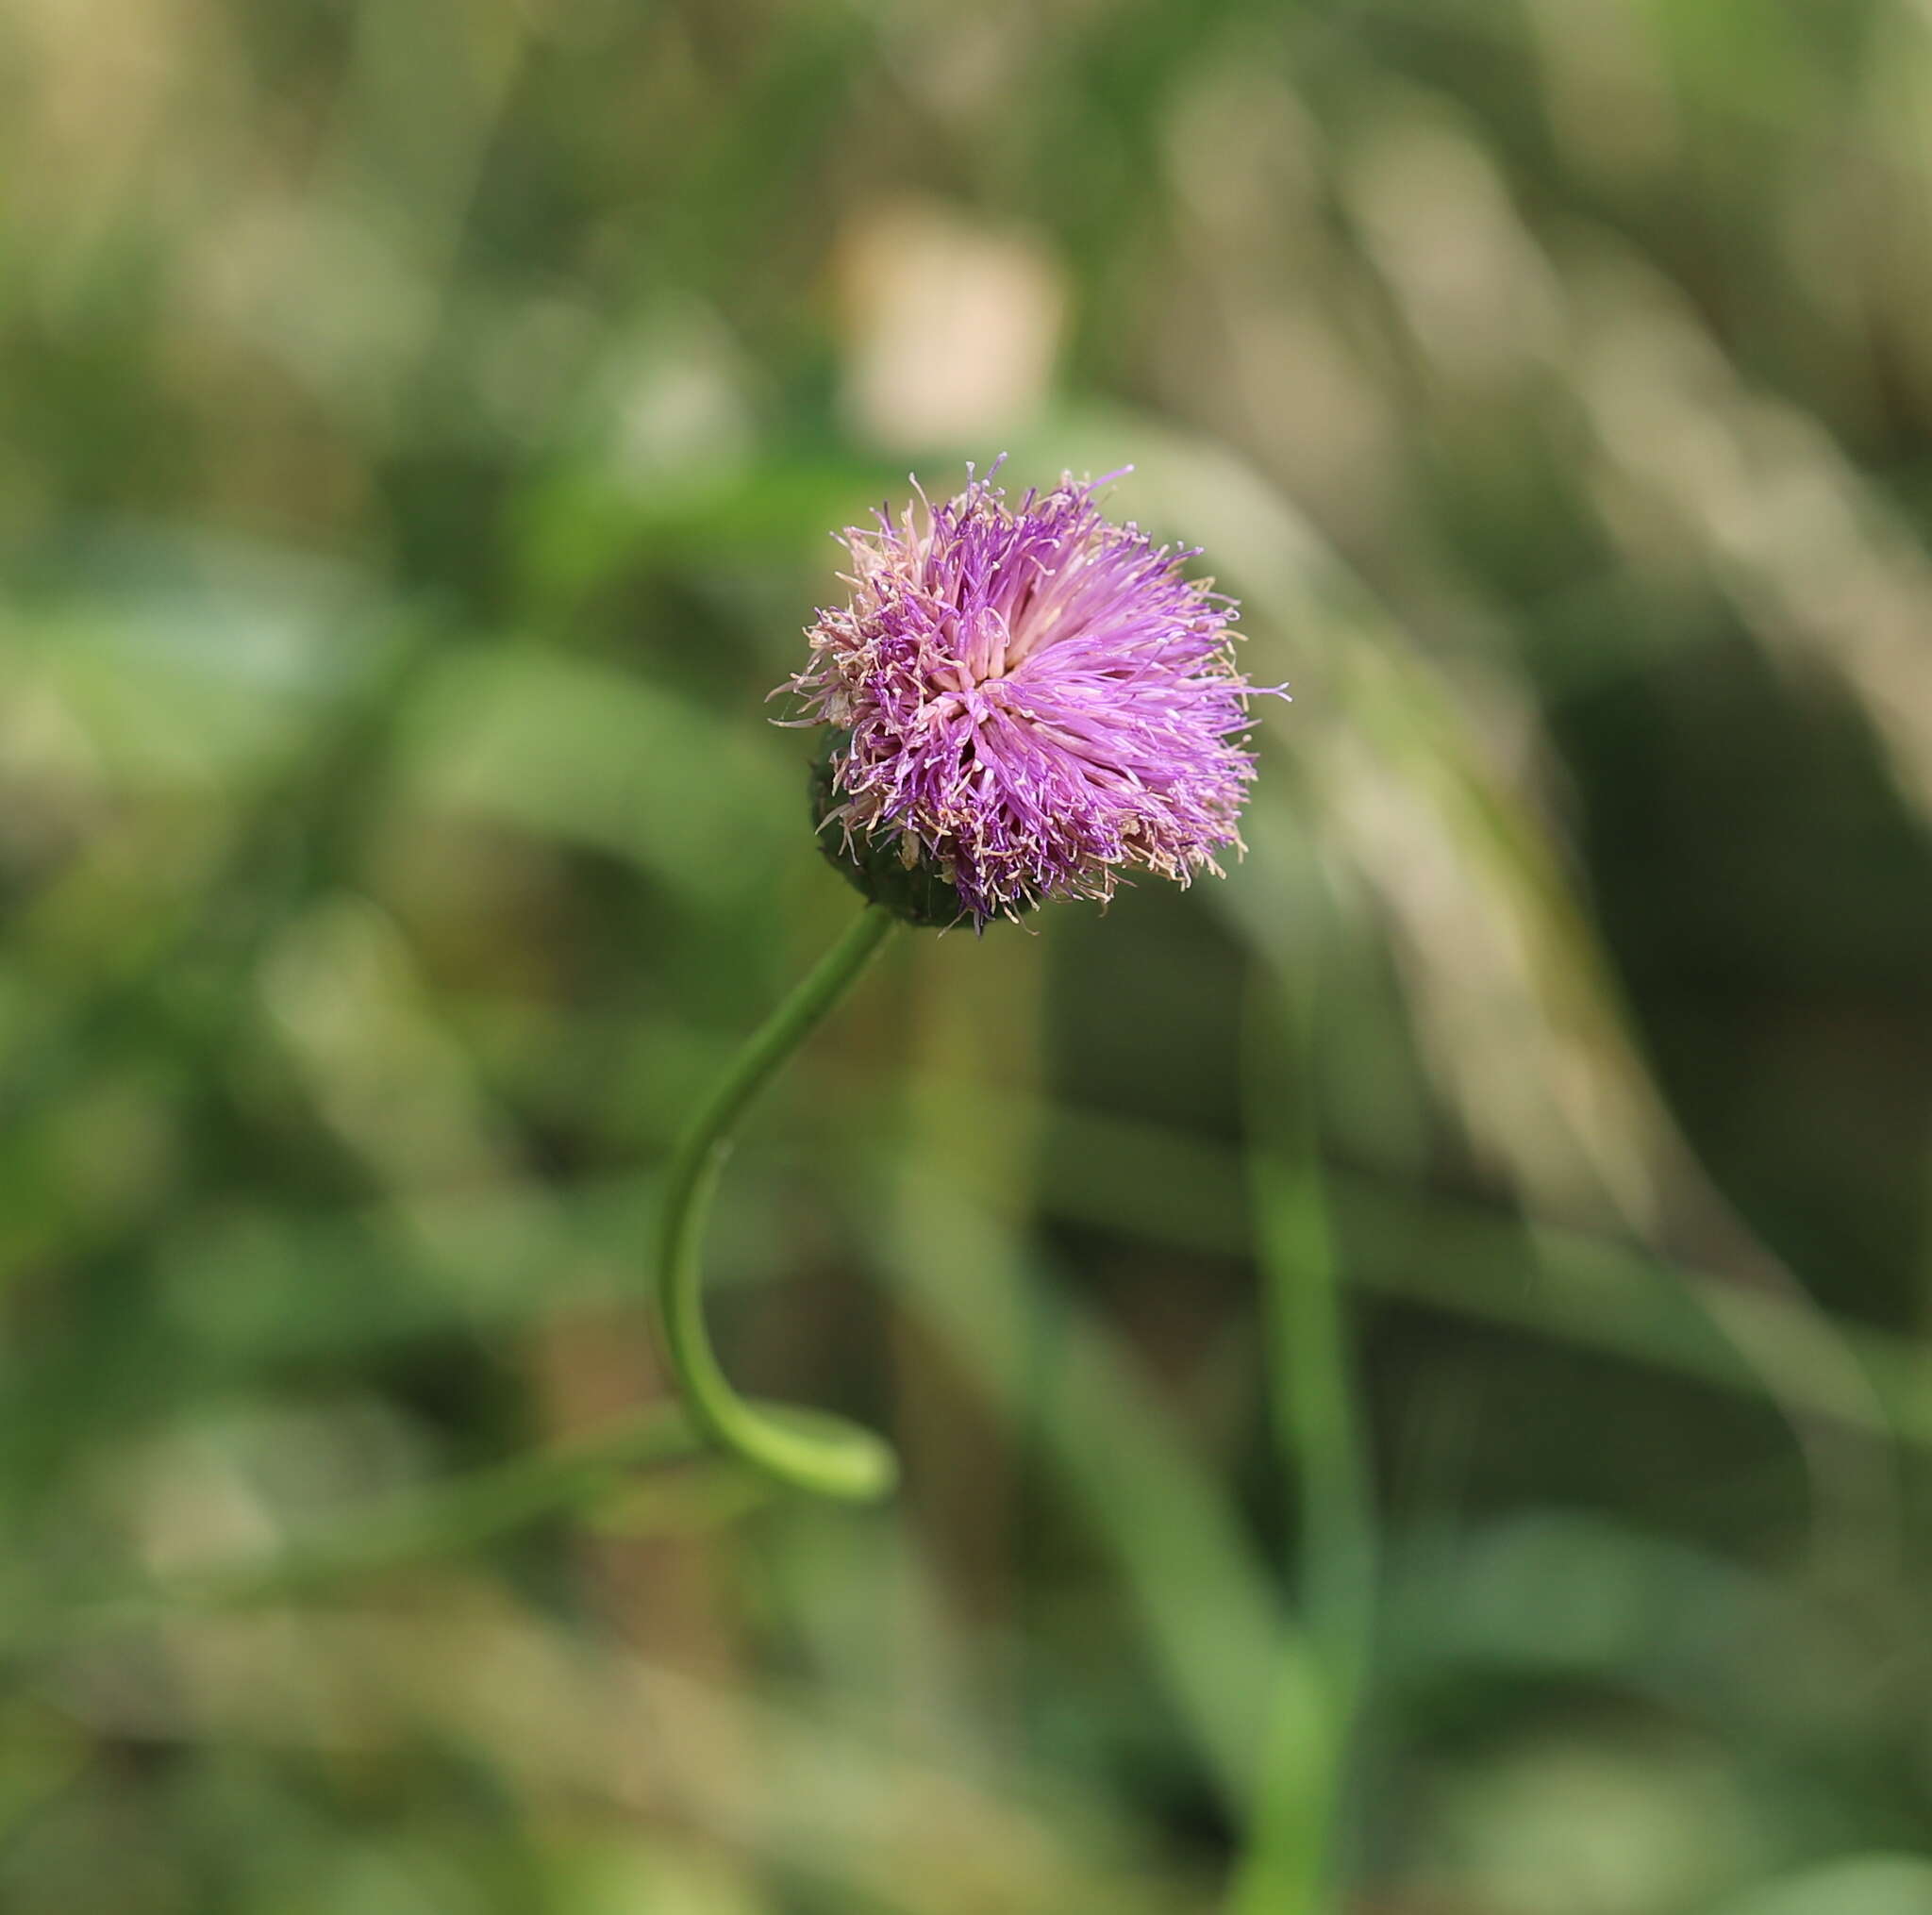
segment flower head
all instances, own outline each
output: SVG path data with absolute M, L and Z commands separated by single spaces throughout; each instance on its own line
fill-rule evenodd
M 1251 688 L 1233 661 L 1235 603 L 1180 572 L 1193 552 L 1157 546 L 1134 525 L 1109 523 L 1094 501 L 1096 482 L 1073 480 L 1008 506 L 994 467 L 947 504 L 920 503 L 842 534 L 854 563 L 849 606 L 822 612 L 808 633 L 812 658 L 790 686 L 807 699 L 805 722 L 837 728 L 822 782 L 822 828 L 838 827 L 849 863 L 877 869 L 882 849 L 940 874 L 978 925 L 1058 895 L 1108 898 L 1122 874 L 1142 868 L 1185 884 L 1240 841 L 1236 824 L 1254 759 L 1242 747 Z

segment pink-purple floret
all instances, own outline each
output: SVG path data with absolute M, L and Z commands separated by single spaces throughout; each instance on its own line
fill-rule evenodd
M 1072 480 L 1009 507 L 991 473 L 949 503 L 875 513 L 876 526 L 842 534 L 854 562 L 849 606 L 822 611 L 809 633 L 812 659 L 790 686 L 808 700 L 803 723 L 834 724 L 851 735 L 832 768 L 836 804 L 824 823 L 853 836 L 895 839 L 908 864 L 927 858 L 947 873 L 974 923 L 1017 913 L 1054 894 L 1108 898 L 1122 872 L 1143 868 L 1185 883 L 1240 840 L 1236 822 L 1255 763 L 1243 746 L 1251 688 L 1233 660 L 1235 602 L 1180 572 L 1196 552 L 1155 545 L 1135 526 L 1110 524 L 1093 502 L 1097 482 Z

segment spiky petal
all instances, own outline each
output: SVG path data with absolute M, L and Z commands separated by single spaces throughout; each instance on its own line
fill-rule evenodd
M 848 528 L 850 604 L 822 612 L 808 633 L 812 658 L 790 687 L 806 699 L 804 723 L 826 723 L 850 735 L 832 758 L 828 824 L 853 839 L 894 841 L 907 860 L 930 860 L 945 873 L 976 924 L 1058 895 L 1108 898 L 1123 873 L 1144 869 L 1185 884 L 1240 841 L 1236 824 L 1254 760 L 1242 746 L 1252 689 L 1233 660 L 1235 604 L 1180 570 L 1196 552 L 1157 546 L 1134 525 L 1110 523 L 1095 504 L 1096 482 L 1073 480 L 1008 506 L 994 469 L 948 503 L 908 505 L 896 519 L 882 507 L 873 528 Z

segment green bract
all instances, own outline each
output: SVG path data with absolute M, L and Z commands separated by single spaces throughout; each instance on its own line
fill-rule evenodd
M 909 865 L 901 851 L 902 839 L 854 835 L 849 847 L 841 827 L 824 824 L 827 814 L 839 801 L 834 791 L 834 762 L 850 739 L 847 731 L 829 731 L 811 765 L 808 783 L 811 814 L 821 851 L 835 869 L 867 899 L 886 908 L 900 920 L 917 926 L 944 929 L 960 923 L 967 914 L 954 880 L 940 863 L 922 851 Z

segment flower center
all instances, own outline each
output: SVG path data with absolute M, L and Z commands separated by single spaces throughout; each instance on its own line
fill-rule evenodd
M 965 615 L 961 623 L 960 659 L 971 684 L 975 685 L 1004 676 L 1008 668 L 1010 635 L 1005 617 L 995 607 L 986 606 Z

